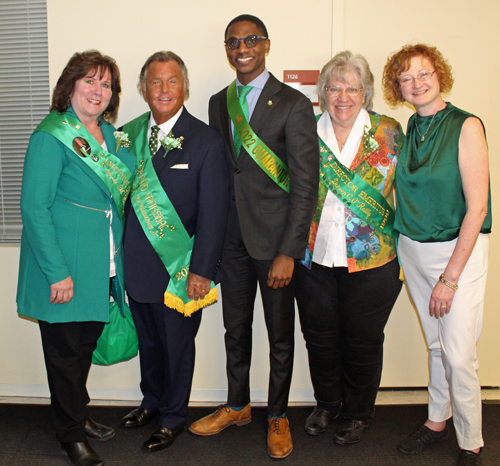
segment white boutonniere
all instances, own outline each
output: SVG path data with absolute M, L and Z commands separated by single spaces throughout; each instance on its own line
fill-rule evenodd
M 160 141 L 162 146 L 164 147 L 165 151 L 164 157 L 166 156 L 169 151 L 176 148 L 181 149 L 182 149 L 182 142 L 185 138 L 181 136 L 177 138 L 174 137 L 172 131 L 170 131 L 168 135 L 162 139 Z
M 128 138 L 128 133 L 126 133 L 122 131 L 116 131 L 112 134 L 115 136 L 117 143 L 116 148 L 116 152 L 118 152 L 119 148 L 123 146 L 127 149 L 129 149 L 132 144 L 130 140 Z

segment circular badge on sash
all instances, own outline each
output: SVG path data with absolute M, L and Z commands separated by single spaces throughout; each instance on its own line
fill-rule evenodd
M 80 137 L 76 137 L 73 141 L 73 148 L 77 154 L 83 157 L 88 157 L 91 153 L 91 149 L 89 144 L 84 138 Z

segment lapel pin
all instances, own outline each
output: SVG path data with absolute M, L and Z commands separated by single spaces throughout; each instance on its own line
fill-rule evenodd
M 267 103 L 268 106 L 272 106 L 273 104 L 272 100 L 269 100 Z

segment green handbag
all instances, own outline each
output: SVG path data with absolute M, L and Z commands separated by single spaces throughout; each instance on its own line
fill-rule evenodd
M 105 324 L 103 331 L 97 342 L 97 346 L 93 354 L 92 363 L 99 365 L 109 365 L 128 360 L 138 355 L 138 339 L 135 327 L 129 307 L 125 303 L 125 317 L 121 314 L 119 305 L 113 301 L 110 304 L 110 321 Z

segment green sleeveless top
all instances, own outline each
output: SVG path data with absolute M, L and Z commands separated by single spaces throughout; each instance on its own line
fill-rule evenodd
M 399 156 L 396 172 L 396 193 L 397 205 L 394 229 L 413 240 L 421 242 L 439 242 L 450 241 L 457 238 L 466 212 L 465 198 L 458 163 L 459 141 L 462 126 L 466 120 L 473 115 L 447 103 L 446 107 L 434 115 L 423 117 L 416 113 L 409 119 L 405 143 Z M 488 212 L 480 233 L 490 233 L 492 221 L 491 208 L 491 195 L 489 191 Z M 423 142 L 421 135 L 426 135 Z M 416 128 L 418 124 L 419 133 Z

